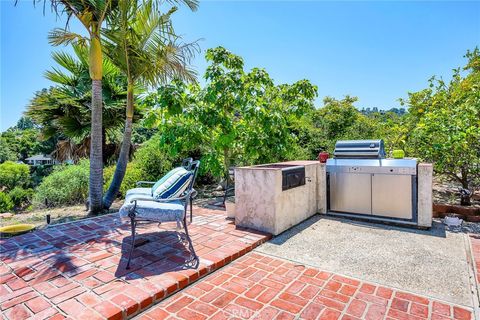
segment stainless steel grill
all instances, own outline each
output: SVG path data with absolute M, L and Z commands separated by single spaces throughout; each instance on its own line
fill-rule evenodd
M 383 140 L 347 140 L 343 141 L 338 141 L 336 144 L 334 154 L 335 158 L 385 158 L 384 144 Z
M 359 140 L 357 141 L 337 141 L 333 159 L 327 160 L 329 210 L 334 213 L 345 213 L 398 221 L 413 224 L 417 221 L 416 211 L 417 195 L 417 159 L 386 159 L 383 140 Z

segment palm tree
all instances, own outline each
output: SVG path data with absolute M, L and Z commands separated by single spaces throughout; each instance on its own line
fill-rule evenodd
M 45 77 L 56 85 L 38 92 L 27 107 L 26 114 L 41 126 L 42 139 L 57 138 L 58 142 L 54 154 L 60 160 L 70 159 L 77 160 L 88 156 L 90 148 L 91 116 L 90 112 L 91 100 L 91 82 L 89 74 L 88 53 L 88 47 L 73 44 L 74 56 L 63 52 L 52 52 L 52 58 L 58 65 L 45 73 Z M 122 112 L 126 101 L 127 82 L 126 78 L 120 70 L 107 59 L 103 59 L 103 93 L 104 107 L 102 111 L 103 125 L 103 160 L 105 161 L 117 150 L 116 145 L 120 142 L 118 138 L 124 119 Z
M 103 182 L 102 139 L 102 47 L 100 31 L 104 22 L 110 13 L 116 7 L 117 0 L 50 0 L 52 8 L 56 13 L 66 14 L 67 18 L 67 26 L 63 29 L 54 29 L 49 36 L 50 42 L 54 45 L 68 44 L 78 42 L 82 43 L 89 42 L 89 67 L 92 90 L 91 91 L 91 125 L 90 168 L 89 195 L 90 213 L 99 213 L 102 209 Z M 72 17 L 76 17 L 88 33 L 88 38 L 85 38 L 78 34 L 71 32 L 67 29 L 68 23 Z
M 187 44 L 179 43 L 179 37 L 175 35 L 171 22 L 170 17 L 176 10 L 175 6 L 165 14 L 158 13 L 154 0 L 146 0 L 139 4 L 135 1 L 119 0 L 118 5 L 109 18 L 109 28 L 102 30 L 105 41 L 105 52 L 113 63 L 124 72 L 127 78 L 127 99 L 125 125 L 122 145 L 113 179 L 104 198 L 104 208 L 110 207 L 120 188 L 126 170 L 131 142 L 132 128 L 132 120 L 134 112 L 134 105 L 135 85 L 153 86 L 164 83 L 170 79 L 176 78 L 192 82 L 196 81 L 196 73 L 187 67 L 197 48 L 196 43 Z M 197 8 L 197 0 L 184 0 L 183 2 L 193 10 Z

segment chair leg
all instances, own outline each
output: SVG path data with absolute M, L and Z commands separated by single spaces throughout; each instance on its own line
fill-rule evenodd
M 193 218 L 193 200 L 190 196 L 190 221 L 192 224 Z
M 192 240 L 191 239 L 189 235 L 188 230 L 186 219 L 186 215 L 185 214 L 183 223 L 184 225 L 185 233 L 188 243 L 189 241 L 189 246 L 194 258 L 194 259 L 198 259 L 198 257 L 194 249 Z
M 131 246 L 128 258 L 128 260 L 126 268 L 127 270 L 130 269 L 130 264 L 131 258 L 135 244 L 135 236 L 136 222 L 134 218 L 132 216 L 131 219 L 131 230 L 132 234 L 131 241 Z

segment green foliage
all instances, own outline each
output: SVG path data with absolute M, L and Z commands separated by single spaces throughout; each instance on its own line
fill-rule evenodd
M 44 179 L 40 185 L 36 188 L 32 203 L 37 207 L 45 206 L 45 200 L 49 206 L 60 206 L 76 204 L 84 202 L 88 198 L 89 168 L 89 162 L 86 160 L 81 160 L 78 165 L 63 165 L 56 167 L 52 173 Z
M 136 187 L 136 182 L 143 180 L 146 180 L 146 175 L 142 168 L 138 164 L 134 162 L 129 162 L 127 166 L 125 175 L 119 190 L 120 195 L 124 196 L 127 190 L 131 189 Z M 107 190 L 111 182 L 115 170 L 115 166 L 109 166 L 104 169 L 104 179 L 105 183 L 104 186 L 104 190 Z
M 198 48 L 196 44 L 186 44 L 179 41 L 181 37 L 175 33 L 170 16 L 178 9 L 174 7 L 162 14 L 157 9 L 154 0 L 135 1 L 125 0 L 120 2 L 107 19 L 109 27 L 102 29 L 104 51 L 110 59 L 127 77 L 129 82 L 136 85 L 140 83 L 153 86 L 164 83 L 173 78 L 180 78 L 187 81 L 196 81 L 195 72 L 188 67 L 189 62 Z
M 16 161 L 17 159 L 17 153 L 13 150 L 11 149 L 10 144 L 6 138 L 2 136 L 0 136 L 0 163 L 2 163 L 6 161 Z
M 31 178 L 32 186 L 35 187 L 39 185 L 43 179 L 51 173 L 57 165 L 51 164 L 46 164 L 44 165 L 39 165 L 31 167 Z
M 66 165 L 56 166 L 51 174 L 44 178 L 43 180 L 33 193 L 33 198 L 32 202 L 35 207 L 44 207 L 47 199 L 47 205 L 53 207 L 57 207 L 77 204 L 85 202 L 88 196 L 89 176 L 90 169 L 88 160 L 81 160 L 77 165 Z M 142 168 L 135 163 L 130 163 L 127 167 L 127 171 L 120 190 L 121 194 L 125 194 L 127 190 L 135 187 L 135 183 L 141 180 L 145 180 L 145 174 Z M 112 178 L 115 167 L 111 166 L 104 169 L 104 181 L 106 182 L 103 189 L 106 189 Z M 31 190 L 24 190 L 27 196 L 31 194 Z M 18 198 L 23 194 L 17 189 Z M 28 200 L 28 197 L 23 199 Z
M 41 153 L 50 153 L 52 150 L 52 141 L 48 139 L 44 141 L 40 141 L 39 138 L 40 130 L 35 126 L 30 118 L 26 117 L 21 117 L 15 126 L 9 128 L 0 135 L 0 163 L 8 160 L 12 161 L 23 160 L 30 156 Z
M 41 136 L 43 140 L 50 139 L 68 141 L 69 143 L 62 142 L 56 145 L 54 155 L 57 159 L 62 160 L 85 158 L 88 154 L 91 131 L 91 81 L 89 73 L 88 47 L 77 45 L 73 46 L 75 55 L 71 55 L 64 52 L 53 52 L 52 57 L 58 66 L 45 73 L 45 77 L 54 83 L 52 87 L 36 92 L 27 109 L 26 113 L 37 124 L 41 126 Z M 103 102 L 103 128 L 106 139 L 105 143 L 110 147 L 105 149 L 106 160 L 112 156 L 116 145 L 121 139 L 120 130 L 123 126 L 125 119 L 125 110 L 127 83 L 125 75 L 107 59 L 103 59 L 103 78 L 102 82 Z
M 155 181 L 159 179 L 167 172 L 172 169 L 173 158 L 168 156 L 167 151 L 162 147 L 160 137 L 159 135 L 155 135 L 149 141 L 145 142 L 142 146 L 136 153 L 133 162 L 137 168 L 143 172 L 144 176 L 136 181 L 143 180 Z
M 405 138 L 421 158 L 434 163 L 435 172 L 448 175 L 462 184 L 464 188 L 469 189 L 480 185 L 480 68 L 480 52 L 478 48 L 471 52 L 467 52 L 468 64 L 464 69 L 468 73 L 463 76 L 460 69 L 455 69 L 451 81 L 447 83 L 440 79 L 431 78 L 429 82 L 429 88 L 415 93 L 410 93 L 408 100 L 404 102 L 409 105 L 409 115 L 407 127 L 414 129 L 405 133 Z
M 401 122 L 402 116 L 397 115 L 402 112 L 394 112 L 390 111 L 384 112 L 371 112 L 365 113 L 358 110 L 353 104 L 357 101 L 356 97 L 347 96 L 343 99 L 339 100 L 328 97 L 324 99 L 324 106 L 314 111 L 310 117 L 302 119 L 297 126 L 297 133 L 299 137 L 300 144 L 303 148 L 308 159 L 315 159 L 320 151 L 324 150 L 332 153 L 337 140 L 377 139 L 381 138 L 385 140 L 387 152 L 392 151 L 394 146 L 398 146 L 396 139 L 397 136 L 396 131 L 391 131 Z
M 14 204 L 12 200 L 8 194 L 4 192 L 0 191 L 0 212 L 6 212 L 12 210 L 14 206 Z
M 353 104 L 359 99 L 348 96 L 341 100 L 338 100 L 328 97 L 324 99 L 324 107 L 320 109 L 318 117 L 321 121 L 320 124 L 328 140 L 334 140 L 339 137 L 344 137 L 348 130 L 356 121 L 360 115 L 360 114 Z
M 167 150 L 170 157 L 177 158 L 182 155 L 200 154 L 202 162 L 201 173 L 221 177 L 226 175 L 226 170 L 232 165 L 238 165 L 277 161 L 296 157 L 298 137 L 292 132 L 300 118 L 309 116 L 314 110 L 313 101 L 317 94 L 317 88 L 304 79 L 291 85 L 284 84 L 277 87 L 264 69 L 253 68 L 249 73 L 244 71 L 242 58 L 231 53 L 223 47 L 207 50 L 206 58 L 209 63 L 205 75 L 206 83 L 203 89 L 197 85 L 187 86 L 178 81 L 158 89 L 157 93 L 148 97 L 145 101 L 155 107 L 146 117 L 147 124 L 159 127 L 162 147 Z
M 136 183 L 139 181 L 145 180 L 145 174 L 141 167 L 139 167 L 137 163 L 132 162 L 127 165 L 126 172 L 121 184 L 119 192 L 123 196 L 126 194 L 127 190 L 131 189 L 136 187 Z M 114 166 L 105 168 L 104 173 L 105 180 L 104 190 L 108 190 L 107 189 L 111 182 L 115 168 Z
M 30 170 L 28 165 L 16 163 L 11 161 L 6 161 L 0 165 L 0 189 L 7 190 L 11 190 L 16 187 L 24 187 L 30 185 Z
M 30 204 L 33 194 L 33 189 L 24 189 L 20 187 L 16 186 L 18 187 L 13 188 L 8 194 L 14 204 L 14 206 L 19 207 L 23 207 L 29 204 Z

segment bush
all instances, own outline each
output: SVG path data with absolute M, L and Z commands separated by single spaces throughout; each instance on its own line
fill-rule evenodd
M 0 189 L 4 188 L 7 190 L 11 190 L 17 186 L 22 187 L 28 186 L 30 183 L 30 171 L 29 166 L 25 164 L 21 164 L 10 161 L 6 161 L 0 165 Z
M 49 206 L 60 206 L 76 204 L 84 202 L 88 198 L 89 175 L 89 160 L 84 160 L 76 165 L 64 165 L 56 167 L 52 173 L 44 179 L 34 192 L 33 202 L 36 207 L 41 207 L 45 205 L 45 199 Z
M 166 173 L 173 168 L 172 163 L 173 165 L 174 161 L 171 157 L 167 156 L 166 152 L 161 148 L 161 144 L 160 137 L 156 135 L 143 144 L 139 150 L 135 154 L 135 158 L 133 162 L 135 168 L 143 171 L 144 175 L 140 180 L 147 180 L 154 181 L 159 179 Z M 128 175 L 128 168 L 127 173 Z
M 136 187 L 136 182 L 143 180 L 146 180 L 145 176 L 146 176 L 145 172 L 141 169 L 137 163 L 128 163 L 125 175 L 121 185 L 120 190 L 121 195 L 125 195 L 127 190 Z M 104 180 L 105 182 L 104 187 L 104 191 L 106 191 L 110 185 L 115 170 L 115 166 L 110 166 L 104 169 Z
M 11 199 L 15 207 L 22 207 L 29 204 L 31 200 L 33 193 L 33 189 L 24 189 L 20 187 L 14 187 L 8 194 L 8 195 Z
M 38 186 L 42 181 L 45 177 L 52 173 L 56 165 L 51 164 L 48 164 L 44 165 L 39 165 L 32 168 L 31 176 L 31 180 L 34 187 Z
M 0 192 L 0 212 L 6 212 L 12 210 L 14 206 L 13 202 L 8 194 L 4 193 L 5 192 Z

